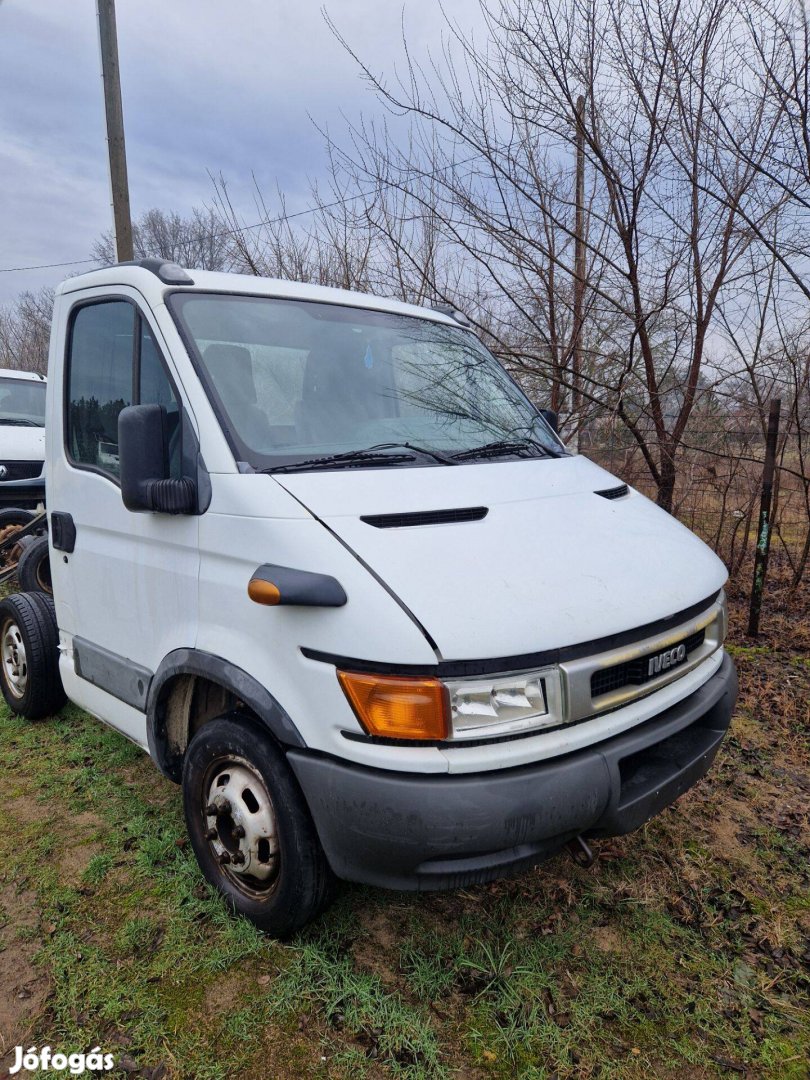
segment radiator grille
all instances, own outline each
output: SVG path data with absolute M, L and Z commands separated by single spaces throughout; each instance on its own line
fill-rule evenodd
M 4 466 L 6 470 L 6 474 L 0 477 L 0 481 L 4 481 L 27 479 L 31 479 L 39 476 L 42 470 L 43 464 L 42 460 L 36 461 L 4 461 L 0 460 L 0 466 Z
M 591 697 L 596 698 L 629 685 L 643 685 L 657 676 L 649 674 L 649 658 L 656 655 L 663 650 L 657 650 L 637 658 L 596 672 L 591 676 Z M 686 650 L 686 658 L 695 650 L 701 646 L 705 639 L 705 629 L 701 629 L 683 640 Z

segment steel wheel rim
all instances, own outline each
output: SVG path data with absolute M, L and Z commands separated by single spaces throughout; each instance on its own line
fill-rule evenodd
M 3 624 L 1 636 L 2 665 L 6 684 L 11 694 L 18 700 L 24 697 L 28 680 L 28 666 L 24 642 L 18 626 L 13 620 L 7 619 Z
M 222 872 L 241 893 L 255 899 L 266 899 L 278 886 L 280 863 L 277 820 L 270 793 L 260 773 L 247 759 L 237 756 L 229 756 L 214 761 L 206 771 L 201 790 L 205 841 Z
M 40 560 L 36 568 L 36 580 L 43 592 L 52 595 L 53 592 L 49 560 L 48 556 Z

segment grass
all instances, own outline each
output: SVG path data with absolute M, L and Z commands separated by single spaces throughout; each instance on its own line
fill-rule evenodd
M 113 732 L 72 707 L 56 720 L 34 725 L 0 713 L 0 977 L 11 981 L 11 1009 L 0 1000 L 0 1033 L 7 1041 L 78 1051 L 100 1045 L 135 1077 L 210 1079 L 281 1077 L 528 1078 L 761 1076 L 789 1080 L 807 1077 L 810 1047 L 810 903 L 808 805 L 810 801 L 810 621 L 797 607 L 768 621 L 773 630 L 753 647 L 738 635 L 741 611 L 734 608 L 734 650 L 742 687 L 739 713 L 710 777 L 638 834 L 598 843 L 599 861 L 586 872 L 562 856 L 515 879 L 454 893 L 417 896 L 346 886 L 322 920 L 285 945 L 266 939 L 244 921 L 232 919 L 203 880 L 186 841 L 178 789 L 163 780 L 142 753 Z

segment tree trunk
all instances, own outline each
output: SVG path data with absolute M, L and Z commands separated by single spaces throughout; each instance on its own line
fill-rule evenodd
M 673 452 L 668 448 L 662 448 L 659 480 L 658 481 L 658 491 L 656 501 L 658 506 L 670 513 L 672 512 L 676 475 L 676 467 Z

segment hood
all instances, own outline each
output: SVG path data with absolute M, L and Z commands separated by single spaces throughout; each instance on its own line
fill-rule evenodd
M 0 424 L 0 464 L 9 461 L 43 461 L 45 454 L 45 427 L 35 427 Z
M 625 497 L 610 500 L 594 493 L 622 483 L 586 459 L 577 457 L 430 467 L 281 474 L 275 478 L 330 529 L 381 578 L 433 637 L 444 660 L 505 657 L 566 646 L 622 632 L 672 615 L 718 592 L 727 578 L 725 567 L 710 549 L 681 524 L 632 488 Z M 447 523 L 378 528 L 361 517 L 477 507 L 488 510 L 480 519 Z

